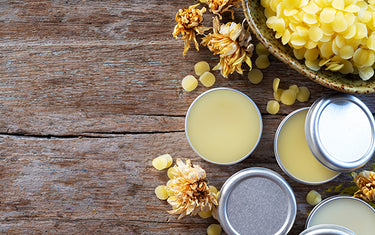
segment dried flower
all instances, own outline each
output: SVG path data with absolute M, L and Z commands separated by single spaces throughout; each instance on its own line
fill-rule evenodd
M 355 197 L 364 199 L 366 201 L 371 202 L 375 202 L 375 172 L 369 171 L 362 171 L 361 173 L 357 174 L 353 172 L 352 175 L 354 179 L 355 182 L 360 189 L 354 194 Z
M 187 215 L 195 215 L 201 211 L 213 211 L 213 215 L 216 213 L 216 209 L 217 201 L 215 193 L 211 192 L 207 184 L 206 175 L 205 171 L 201 167 L 197 165 L 192 165 L 190 160 L 186 160 L 186 164 L 181 160 L 177 158 L 175 169 L 177 173 L 176 177 L 170 180 L 170 183 L 167 184 L 167 189 L 173 192 L 174 196 L 169 197 L 167 201 L 173 208 L 173 210 L 167 212 L 171 214 L 180 214 L 179 219 Z
M 234 18 L 234 11 L 231 9 L 229 9 L 233 6 L 239 7 L 239 2 L 240 4 L 241 0 L 206 0 L 207 4 L 209 5 L 209 7 L 213 13 L 217 15 L 222 19 L 221 14 L 228 11 L 231 12 L 232 18 L 233 20 Z
M 177 40 L 180 33 L 184 42 L 184 49 L 183 54 L 184 56 L 190 47 L 190 42 L 193 41 L 195 46 L 196 50 L 199 51 L 199 45 L 196 39 L 196 34 L 202 34 L 210 28 L 201 25 L 203 18 L 203 13 L 206 12 L 206 8 L 204 7 L 201 9 L 195 9 L 200 4 L 196 4 L 189 7 L 188 9 L 184 8 L 179 10 L 175 17 L 177 24 L 174 29 L 173 35 Z
M 202 39 L 202 44 L 207 47 L 216 54 L 220 54 L 220 62 L 212 70 L 220 70 L 222 75 L 226 77 L 236 71 L 241 75 L 243 70 L 242 70 L 241 66 L 243 62 L 247 63 L 251 70 L 252 66 L 251 57 L 253 52 L 254 46 L 250 43 L 251 39 L 251 35 L 249 29 L 245 30 L 243 24 L 237 24 L 233 22 L 230 22 L 224 25 L 220 25 L 219 19 L 215 16 L 213 23 L 213 34 L 209 34 Z

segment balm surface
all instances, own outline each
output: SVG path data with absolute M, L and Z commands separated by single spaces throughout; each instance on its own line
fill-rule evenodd
M 228 164 L 237 162 L 249 155 L 256 146 L 260 138 L 262 123 L 258 109 L 249 98 L 242 94 L 233 90 L 227 89 L 216 89 L 208 92 L 197 99 L 192 105 L 189 110 L 186 121 L 186 133 L 191 145 L 198 154 L 207 160 L 215 163 Z
M 308 108 L 295 113 L 286 120 L 280 130 L 277 141 L 277 151 L 281 164 L 289 174 L 302 181 L 313 184 L 327 181 L 340 174 L 329 169 L 324 166 L 314 157 L 309 148 L 305 136 L 305 120 L 308 110 Z
M 324 204 L 316 210 L 315 214 L 313 214 L 309 222 L 309 227 L 320 224 L 334 224 L 343 226 L 353 231 L 358 235 L 373 235 L 375 227 L 375 212 L 365 204 L 355 199 L 351 198 L 339 198 L 334 200 L 329 201 Z

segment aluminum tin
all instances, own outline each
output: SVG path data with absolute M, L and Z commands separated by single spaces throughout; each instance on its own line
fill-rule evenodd
M 359 99 L 352 95 L 340 93 L 329 95 L 320 98 L 311 106 L 306 118 L 305 127 L 306 140 L 313 154 L 323 165 L 332 170 L 342 172 L 352 171 L 365 165 L 371 158 L 375 150 L 375 140 L 374 136 L 375 130 L 375 122 L 372 114 L 366 105 Z
M 185 134 L 189 144 L 196 153 L 203 159 L 211 163 L 217 164 L 220 165 L 232 165 L 242 161 L 248 157 L 256 148 L 259 143 L 262 134 L 263 128 L 263 124 L 261 114 L 257 106 L 251 98 L 250 98 L 245 94 L 237 90 L 231 88 L 219 87 L 221 88 L 217 88 L 211 89 L 205 92 L 200 95 L 193 101 L 188 110 L 186 115 L 185 122 Z M 187 123 L 188 117 L 193 106 L 200 98 L 209 93 L 217 90 L 228 90 L 236 92 L 242 95 L 248 99 L 254 106 L 259 116 L 260 122 L 260 130 L 257 142 L 251 151 L 240 159 L 236 161 L 228 163 L 218 163 L 207 159 L 203 156 L 197 152 L 193 145 L 191 143 L 188 134 L 187 127 Z
M 274 143 L 274 152 L 276 159 L 277 162 L 279 166 L 283 171 L 283 172 L 296 181 L 300 182 L 301 183 L 312 185 L 316 185 L 325 183 L 330 181 L 337 177 L 340 174 L 338 174 L 331 178 L 327 180 L 320 182 L 313 182 L 305 181 L 295 177 L 294 175 L 290 174 L 284 166 L 280 159 L 280 157 L 278 153 L 278 138 L 282 128 L 289 118 L 290 118 L 297 113 L 307 109 L 309 109 L 309 107 L 304 107 L 306 108 L 301 108 L 294 111 L 285 117 L 281 123 L 279 125 L 277 130 L 275 134 Z
M 309 228 L 305 230 L 301 233 L 298 235 L 356 235 L 354 232 L 342 226 L 330 224 L 324 224 L 320 225 L 316 225 Z
M 336 196 L 332 196 L 323 200 L 317 205 L 315 206 L 308 216 L 307 221 L 306 219 L 305 227 L 306 229 L 312 227 L 311 225 L 311 221 L 312 219 L 320 208 L 321 208 L 326 204 L 334 200 L 345 199 L 355 200 L 361 203 L 362 203 L 370 209 L 375 213 L 375 209 L 373 208 L 367 203 L 360 199 L 347 195 L 338 195 Z
M 260 234 L 264 235 L 271 234 L 287 234 L 293 225 L 296 216 L 297 208 L 296 200 L 293 190 L 283 178 L 277 173 L 268 169 L 260 167 L 253 167 L 239 171 L 226 180 L 220 191 L 218 209 L 217 207 L 218 218 L 222 227 L 227 234 L 247 234 L 250 230 L 252 234 Z

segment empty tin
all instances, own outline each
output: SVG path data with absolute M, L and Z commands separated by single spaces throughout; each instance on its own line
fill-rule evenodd
M 306 118 L 305 127 L 306 140 L 314 156 L 325 166 L 335 171 L 343 172 L 352 171 L 363 166 L 369 161 L 373 154 L 375 149 L 375 140 L 374 136 L 375 130 L 375 122 L 372 114 L 366 105 L 359 99 L 353 95 L 338 93 L 339 94 L 328 95 L 319 99 L 311 106 Z
M 224 183 L 220 192 L 219 200 L 219 204 L 217 209 L 219 221 L 225 232 L 229 234 L 250 234 L 259 235 L 278 234 L 283 235 L 288 233 L 294 222 L 296 215 L 297 207 L 294 192 L 285 180 L 277 173 L 269 169 L 258 167 L 254 167 L 245 169 L 234 174 Z
M 356 235 L 354 232 L 342 226 L 335 225 L 331 224 L 324 224 L 320 225 L 316 225 L 309 228 L 303 231 L 300 235 Z

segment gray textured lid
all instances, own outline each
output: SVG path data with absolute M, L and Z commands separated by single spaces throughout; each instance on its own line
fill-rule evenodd
M 338 93 L 339 94 L 327 95 L 317 100 L 311 107 L 306 118 L 305 128 L 306 140 L 313 154 L 321 163 L 332 170 L 344 172 L 347 171 L 352 171 L 361 167 L 367 163 L 371 158 L 375 149 L 375 138 L 374 140 L 375 127 L 373 115 L 364 103 L 353 95 Z
M 309 228 L 305 230 L 301 233 L 298 235 L 356 235 L 353 231 L 349 230 L 349 229 L 342 226 L 330 224 L 323 224 L 319 225 L 316 225 Z
M 296 214 L 297 208 L 295 197 L 293 191 L 286 181 L 277 173 L 269 169 L 258 167 L 254 167 L 245 169 L 234 174 L 225 182 L 220 192 L 219 204 L 217 210 L 220 223 L 226 233 L 231 234 L 260 234 L 264 235 L 271 234 L 287 234 L 294 222 Z

